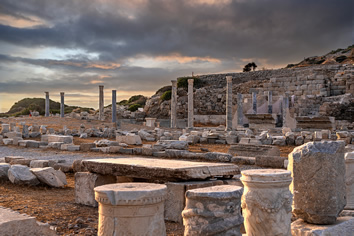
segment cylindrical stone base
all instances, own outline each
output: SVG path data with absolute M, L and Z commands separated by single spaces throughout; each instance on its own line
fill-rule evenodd
M 243 222 L 243 218 L 241 214 L 241 197 L 244 189 L 241 187 L 230 185 L 222 185 L 220 186 L 216 186 L 191 190 L 186 192 L 186 207 L 182 213 L 185 229 L 184 236 L 201 236 L 203 235 L 216 236 L 232 235 L 241 236 L 240 227 Z
M 98 236 L 132 235 L 143 235 L 145 236 L 166 235 L 166 230 L 164 220 L 164 201 L 167 190 L 166 185 L 145 183 L 119 183 L 100 186 L 95 188 L 95 198 L 99 205 L 99 215 Z
M 244 224 L 247 235 L 253 236 L 264 235 L 291 236 L 291 211 L 292 195 L 289 189 L 289 186 L 292 180 L 290 171 L 278 169 L 258 169 L 256 170 L 246 170 L 241 172 L 242 174 L 241 180 L 245 187 L 243 196 L 242 197 L 242 207 L 245 220 Z
M 354 152 L 350 152 L 345 154 L 346 175 L 346 197 L 347 203 L 345 207 L 345 209 L 352 210 L 354 210 Z

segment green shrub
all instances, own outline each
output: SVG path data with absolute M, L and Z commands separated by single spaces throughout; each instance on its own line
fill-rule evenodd
M 138 108 L 142 107 L 142 105 L 138 104 L 133 104 L 129 106 L 128 110 L 132 112 L 134 112 L 138 110 Z
M 168 85 L 170 86 L 165 86 L 156 91 L 155 95 L 156 94 L 163 93 L 167 91 L 172 89 L 172 86 Z
M 126 105 L 128 104 L 128 100 L 120 100 L 122 101 L 118 102 L 118 105 L 123 105 L 121 106 Z
M 177 87 L 180 88 L 188 88 L 188 79 L 194 79 L 194 84 L 192 85 L 196 88 L 199 88 L 203 86 L 203 83 L 201 79 L 193 77 L 181 77 L 177 79 Z
M 132 96 L 130 99 L 129 97 L 128 103 L 130 103 L 134 102 L 138 100 L 142 97 L 145 97 L 142 95 L 136 95 Z
M 167 90 L 169 91 L 165 91 L 161 96 L 160 99 L 163 101 L 170 100 L 171 98 L 172 91 L 171 90 Z

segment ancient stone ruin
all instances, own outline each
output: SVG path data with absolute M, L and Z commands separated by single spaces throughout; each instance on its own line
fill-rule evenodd
M 97 221 L 95 228 L 88 233 L 86 224 L 78 222 L 71 232 L 91 235 L 171 235 L 172 225 L 181 230 L 175 235 L 353 235 L 354 229 L 353 161 L 354 157 L 354 65 L 326 65 L 301 68 L 257 71 L 253 72 L 197 76 L 172 80 L 170 88 L 171 100 L 161 100 L 161 94 L 157 93 L 148 99 L 144 109 L 129 113 L 116 103 L 118 90 L 112 90 L 112 106 L 104 107 L 104 85 L 100 85 L 98 91 L 99 110 L 95 113 L 80 113 L 64 114 L 64 92 L 60 93 L 61 105 L 60 116 L 50 115 L 49 92 L 45 92 L 45 117 L 2 118 L 0 137 L 0 180 L 6 188 L 18 187 L 49 191 L 71 188 L 71 195 L 64 195 L 58 201 L 69 202 L 77 208 L 94 210 Z M 0 235 L 47 235 L 64 234 L 65 230 L 56 228 L 54 222 L 48 219 L 48 224 L 41 224 L 38 219 L 0 207 Z M 10 200 L 4 199 L 0 204 L 8 204 Z M 180 85 L 181 79 L 185 80 L 185 86 Z

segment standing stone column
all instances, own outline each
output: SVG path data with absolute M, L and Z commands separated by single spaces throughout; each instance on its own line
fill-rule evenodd
M 29 133 L 28 126 L 26 124 L 22 124 L 22 137 L 25 138 L 29 138 Z
M 345 209 L 352 210 L 354 210 L 354 152 L 350 152 L 345 154 L 346 174 L 346 193 L 347 203 L 345 207 Z
M 188 79 L 188 128 L 193 128 L 194 126 L 194 117 L 193 96 L 193 85 L 194 79 Z
M 243 112 L 243 95 L 240 93 L 238 93 L 237 96 L 237 123 L 239 126 L 243 126 L 243 115 L 244 117 Z
M 175 80 L 171 80 L 172 84 L 171 101 L 171 128 L 176 128 L 177 126 L 177 81 Z
M 242 212 L 245 219 L 244 223 L 247 235 L 268 235 L 291 236 L 291 210 L 292 195 L 288 188 L 292 180 L 290 171 L 278 169 L 255 169 L 251 170 L 246 170 L 241 172 L 242 175 L 241 180 L 244 185 L 244 192 L 241 205 L 243 210 Z
M 283 119 L 283 127 L 287 127 L 287 123 L 286 125 L 287 121 L 286 118 L 289 111 L 289 93 L 288 95 L 287 92 L 283 98 L 283 107 L 282 105 L 283 113 L 282 111 Z
M 228 131 L 232 130 L 232 76 L 226 76 L 227 85 L 226 88 L 226 129 L 224 130 Z
M 272 106 L 272 101 L 273 103 L 272 98 L 272 91 L 268 91 L 267 94 L 268 92 L 268 114 L 272 114 L 273 111 Z
M 101 122 L 104 118 L 104 90 L 103 92 L 104 87 L 103 85 L 99 85 L 99 120 L 101 120 Z
M 117 111 L 116 98 L 116 90 L 112 90 L 112 123 L 116 123 L 117 121 L 117 113 L 116 115 Z
M 243 218 L 241 214 L 241 198 L 243 191 L 242 187 L 230 185 L 222 185 L 210 187 L 193 189 L 186 192 L 186 206 L 182 213 L 185 229 L 184 236 L 205 235 L 230 235 L 241 236 L 240 227 L 243 222 Z
M 309 142 L 296 148 L 289 154 L 288 163 L 288 169 L 292 174 L 293 180 L 290 186 L 290 190 L 294 194 L 293 209 L 293 213 L 298 217 L 309 223 L 316 224 L 334 224 L 338 215 L 344 208 L 346 204 L 345 171 L 344 149 L 345 143 L 341 141 L 323 141 L 321 142 Z
M 64 118 L 64 92 L 60 92 L 61 101 L 60 108 L 60 117 L 63 118 Z
M 166 231 L 164 219 L 164 202 L 167 191 L 167 185 L 146 183 L 120 183 L 118 184 L 110 184 L 101 186 L 94 188 L 96 201 L 99 203 L 99 212 L 98 235 L 101 236 L 128 235 L 142 235 L 147 236 L 166 235 Z
M 50 104 L 49 97 L 49 92 L 45 92 L 45 117 L 49 117 L 49 105 L 50 107 L 49 102 Z
M 257 90 L 253 89 L 251 89 L 252 97 L 252 114 L 257 114 L 257 92 L 258 94 Z

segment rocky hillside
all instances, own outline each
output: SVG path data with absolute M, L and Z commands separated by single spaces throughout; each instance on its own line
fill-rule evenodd
M 14 104 L 10 109 L 9 111 L 5 113 L 1 113 L 0 116 L 12 116 L 29 115 L 30 111 L 38 111 L 40 115 L 44 115 L 45 111 L 45 99 L 43 98 L 26 98 L 14 103 Z M 84 108 L 76 106 L 71 106 L 65 105 L 65 113 L 69 113 L 73 111 L 79 112 L 81 111 L 85 111 L 94 110 L 91 108 Z M 50 112 L 54 114 L 56 113 L 60 113 L 60 104 L 61 103 L 50 100 Z
M 354 64 L 354 45 L 351 45 L 344 49 L 340 48 L 336 50 L 332 50 L 332 51 L 322 56 L 315 56 L 307 58 L 306 58 L 302 61 L 296 64 L 288 64 L 287 67 L 288 68 L 303 67 L 317 65 L 339 64 Z

